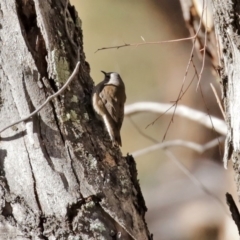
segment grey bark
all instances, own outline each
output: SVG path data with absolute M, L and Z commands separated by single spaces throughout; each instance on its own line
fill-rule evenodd
M 228 132 L 225 147 L 225 154 L 224 158 L 225 166 L 227 166 L 227 161 L 231 158 L 235 162 L 233 166 L 236 174 L 238 193 L 240 188 L 239 180 L 239 165 L 240 143 L 240 116 L 239 112 L 240 106 L 240 84 L 239 80 L 240 76 L 240 71 L 239 67 L 240 61 L 240 51 L 239 53 L 240 46 L 239 35 L 240 27 L 239 23 L 240 17 L 240 1 L 234 0 L 229 0 L 225 1 L 221 0 L 212 1 L 216 36 L 219 42 L 219 48 L 221 65 L 219 71 L 222 80 L 223 98 L 226 114 L 226 121 L 228 128 Z
M 144 239 L 151 239 L 144 219 L 146 208 L 138 182 L 135 162 L 131 156 L 123 157 L 120 150 L 114 149 L 106 132 L 100 122 L 96 119 L 91 106 L 91 94 L 93 83 L 89 74 L 89 66 L 85 59 L 83 49 L 81 23 L 74 8 L 64 0 L 0 0 L 0 129 L 28 115 L 44 102 L 47 97 L 57 91 L 68 78 L 79 59 L 81 64 L 79 73 L 65 92 L 50 103 L 36 116 L 3 132 L 0 139 L 0 239 Z

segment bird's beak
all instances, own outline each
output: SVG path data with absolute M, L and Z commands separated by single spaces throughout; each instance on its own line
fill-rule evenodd
M 103 71 L 100 71 L 106 76 L 107 73 Z

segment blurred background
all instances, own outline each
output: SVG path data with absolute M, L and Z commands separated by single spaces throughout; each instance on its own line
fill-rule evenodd
M 152 101 L 164 103 L 170 103 L 176 100 L 181 88 L 193 42 L 189 41 L 113 49 L 95 52 L 99 48 L 139 42 L 167 40 L 188 37 L 189 33 L 185 26 L 178 0 L 123 0 L 119 1 L 107 0 L 96 1 L 92 0 L 72 0 L 71 3 L 75 5 L 82 23 L 86 58 L 91 67 L 91 76 L 96 84 L 104 79 L 101 70 L 108 72 L 119 72 L 125 82 L 127 97 L 126 105 L 142 101 Z M 236 192 L 230 163 L 227 172 L 222 165 L 223 143 L 221 145 L 200 154 L 183 147 L 172 147 L 171 150 L 174 154 L 207 189 L 221 201 L 222 205 L 193 183 L 161 149 L 135 158 L 141 187 L 148 209 L 146 219 L 150 232 L 154 234 L 154 239 L 173 240 L 214 240 L 237 239 L 238 234 L 237 229 L 229 216 L 229 212 L 225 202 L 225 193 L 229 191 L 232 195 Z M 129 118 L 125 117 L 121 133 L 123 144 L 122 152 L 125 155 L 154 144 L 151 140 L 141 135 L 132 122 L 145 134 L 161 142 L 168 126 L 171 116 L 167 115 L 162 117 L 154 124 L 146 128 L 152 122 L 160 115 L 149 113 L 140 113 Z M 196 89 L 197 78 L 193 83 L 179 103 L 204 112 L 222 118 L 220 111 L 213 93 L 210 87 L 210 82 L 214 85 L 221 97 L 219 84 L 211 72 L 210 60 L 206 59 L 201 85 L 203 93 Z M 176 116 L 167 133 L 166 140 L 180 139 L 203 144 L 219 136 L 215 132 L 187 119 Z M 201 62 L 195 53 L 194 62 L 200 72 Z M 192 79 L 194 71 L 191 67 L 188 74 L 187 85 Z

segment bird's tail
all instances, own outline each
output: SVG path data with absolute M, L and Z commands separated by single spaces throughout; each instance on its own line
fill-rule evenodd
M 113 146 L 122 146 L 121 138 L 120 133 L 120 129 L 119 131 L 117 127 L 116 127 L 114 122 L 110 116 L 104 115 L 103 118 L 104 122 L 108 132 L 113 144 Z
M 116 131 L 115 135 L 114 136 L 113 145 L 116 146 L 122 146 L 121 138 L 120 133 L 120 131 Z

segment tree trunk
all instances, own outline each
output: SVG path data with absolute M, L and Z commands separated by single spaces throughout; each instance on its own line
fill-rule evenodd
M 93 83 L 89 74 L 89 67 L 83 51 L 81 23 L 74 8 L 65 0 L 1 0 L 0 6 L 0 129 L 28 115 L 40 106 L 45 100 L 62 86 L 70 75 L 79 60 L 81 65 L 78 73 L 65 92 L 46 105 L 38 114 L 26 121 L 12 127 L 1 133 L 0 150 L 0 239 L 131 239 L 142 240 L 151 238 L 144 219 L 146 208 L 138 182 L 135 162 L 131 156 L 123 157 L 120 150 L 113 148 L 106 131 L 101 123 L 96 119 L 91 106 L 91 95 Z
M 240 89 L 240 50 L 239 36 L 240 26 L 239 22 L 240 18 L 240 2 L 237 0 L 216 0 L 212 2 L 216 34 L 218 41 L 221 65 L 219 71 L 222 81 L 223 99 L 226 115 L 226 121 L 228 128 L 228 132 L 225 147 L 225 154 L 224 158 L 225 166 L 227 165 L 227 161 L 231 158 L 233 161 L 233 167 L 236 174 L 237 191 L 240 195 L 239 167 L 240 161 Z

